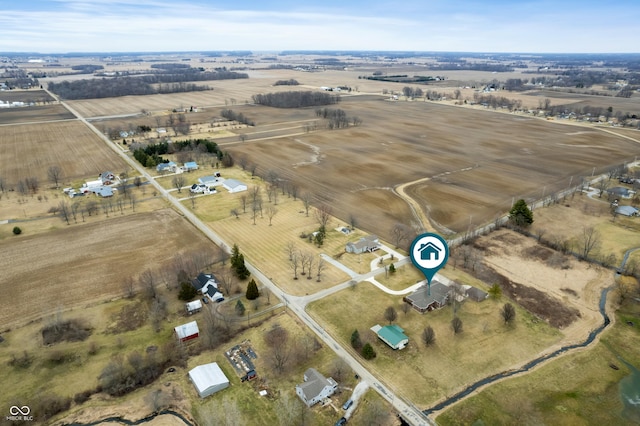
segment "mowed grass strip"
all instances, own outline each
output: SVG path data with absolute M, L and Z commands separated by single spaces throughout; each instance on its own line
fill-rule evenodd
M 481 303 L 467 301 L 457 308 L 458 316 L 462 319 L 464 332 L 454 336 L 449 323 L 454 316 L 451 306 L 422 315 L 411 309 L 406 315 L 400 311 L 401 297 L 386 294 L 364 281 L 356 286 L 325 298 L 310 305 L 308 310 L 315 319 L 345 347 L 350 347 L 350 336 L 355 329 L 359 330 L 361 336 L 372 343 L 378 355 L 373 361 L 364 361 L 365 365 L 381 378 L 396 392 L 424 408 L 457 391 L 467 384 L 489 375 L 517 366 L 561 340 L 562 334 L 516 306 L 517 312 L 516 324 L 511 327 L 505 326 L 499 312 L 503 302 L 488 300 Z M 396 323 L 404 329 L 410 340 L 409 346 L 401 351 L 394 351 L 377 338 L 368 328 L 376 324 L 387 325 L 383 312 L 389 306 L 394 306 L 398 312 Z M 427 325 L 433 326 L 436 336 L 436 344 L 426 349 L 421 341 L 421 333 Z
M 295 295 L 310 294 L 350 279 L 347 274 L 327 261 L 321 275 L 321 281 L 317 283 L 317 267 L 321 252 L 331 256 L 344 251 L 344 245 L 349 241 L 345 235 L 331 228 L 327 232 L 327 236 L 323 245 L 319 247 L 304 238 L 299 238 L 302 233 L 310 234 L 318 228 L 312 208 L 307 218 L 302 202 L 280 196 L 278 204 L 272 206 L 278 209 L 270 227 L 266 209 L 271 205 L 264 201 L 262 218 L 258 215 L 254 226 L 250 199 L 248 203 L 247 213 L 241 213 L 238 218 L 229 216 L 228 209 L 224 208 L 227 218 L 208 223 L 209 226 L 231 244 L 237 244 L 247 260 L 256 266 L 286 292 Z M 313 278 L 308 280 L 309 275 L 301 276 L 302 268 L 298 269 L 299 280 L 294 280 L 294 274 L 289 260 L 287 244 L 293 244 L 296 252 L 308 254 L 314 257 Z M 196 215 L 206 209 L 198 205 Z M 226 194 L 237 199 L 241 194 Z M 213 194 L 212 199 L 224 194 Z M 204 212 L 203 217 L 209 216 Z M 332 226 L 336 223 L 333 219 Z

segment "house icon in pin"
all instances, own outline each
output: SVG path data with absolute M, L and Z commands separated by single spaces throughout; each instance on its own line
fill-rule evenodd
M 418 250 L 420 252 L 420 256 L 421 260 L 433 261 L 437 261 L 439 259 L 440 253 L 443 250 L 431 242 L 425 243 L 427 244 L 422 244 Z

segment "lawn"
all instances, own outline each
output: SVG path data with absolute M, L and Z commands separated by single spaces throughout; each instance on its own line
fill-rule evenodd
M 357 328 L 363 339 L 372 343 L 377 353 L 377 358 L 364 364 L 401 396 L 424 408 L 459 390 L 465 385 L 488 375 L 508 369 L 523 363 L 562 339 L 562 334 L 516 306 L 517 318 L 515 325 L 506 327 L 498 314 L 502 303 L 490 300 L 479 303 L 468 301 L 458 308 L 458 315 L 462 319 L 464 332 L 454 336 L 449 325 L 453 314 L 451 306 L 422 315 L 411 309 L 406 315 L 400 311 L 401 298 L 380 292 L 369 283 L 363 282 L 352 288 L 340 292 L 310 305 L 309 312 L 319 323 L 345 347 L 350 347 L 350 335 Z M 375 337 L 368 328 L 376 324 L 386 325 L 383 313 L 388 306 L 394 306 L 399 313 L 396 323 L 404 329 L 410 340 L 409 347 L 396 353 Z M 434 328 L 436 336 L 436 344 L 426 349 L 420 339 L 421 333 L 428 324 Z

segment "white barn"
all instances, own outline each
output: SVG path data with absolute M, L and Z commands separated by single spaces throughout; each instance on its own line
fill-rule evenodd
M 248 188 L 247 185 L 237 180 L 233 179 L 226 179 L 223 183 L 223 187 L 229 191 L 230 193 L 234 193 L 238 192 L 247 191 Z
M 189 371 L 189 377 L 196 389 L 201 399 L 204 398 L 228 387 L 230 384 L 228 379 L 217 363 L 212 363 L 198 366 Z

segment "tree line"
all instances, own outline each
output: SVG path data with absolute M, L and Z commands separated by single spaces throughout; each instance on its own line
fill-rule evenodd
M 72 81 L 65 81 L 58 83 L 52 82 L 48 83 L 48 89 L 64 99 L 72 100 L 81 99 L 92 99 L 133 95 L 143 95 L 172 93 L 211 90 L 208 86 L 204 86 L 183 82 L 161 85 L 156 88 L 146 81 L 141 77 L 117 77 L 115 78 L 108 78 Z
M 297 108 L 330 105 L 337 104 L 340 100 L 339 95 L 333 95 L 328 93 L 311 91 L 290 91 L 284 92 L 252 95 L 253 103 L 279 108 Z
M 238 123 L 245 124 L 249 126 L 255 126 L 255 122 L 242 114 L 243 113 L 237 113 L 230 109 L 223 109 L 220 114 L 224 118 L 231 121 L 237 121 Z

